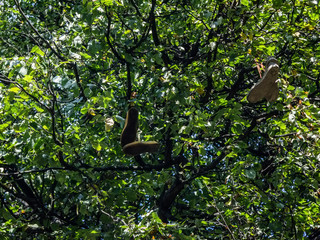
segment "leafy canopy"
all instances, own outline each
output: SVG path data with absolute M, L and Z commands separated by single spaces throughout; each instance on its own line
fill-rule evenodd
M 318 1 L 296 0 L 241 1 L 157 0 L 78 0 L 74 1 L 36 0 L 3 0 L 0 4 L 0 195 L 0 234 L 1 238 L 74 239 L 315 239 L 319 234 L 320 174 L 319 170 L 320 62 L 320 26 Z M 142 141 L 158 141 L 161 145 L 159 153 L 130 157 L 123 154 L 119 140 L 127 110 L 133 104 L 139 111 L 139 136 Z M 245 96 L 264 72 L 263 65 L 268 56 L 277 57 L 280 67 L 279 96 L 276 102 L 249 104 Z

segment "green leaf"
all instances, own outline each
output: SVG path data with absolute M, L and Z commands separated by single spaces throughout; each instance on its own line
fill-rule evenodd
M 234 124 L 231 128 L 232 133 L 237 134 L 241 134 L 242 132 L 242 126 L 239 124 Z
M 14 218 L 5 208 L 1 208 L 3 209 L 0 209 L 0 214 L 4 219 L 8 221 L 9 220 L 14 219 Z
M 295 87 L 291 85 L 290 84 L 287 88 L 287 90 L 291 91 L 295 89 Z
M 4 156 L 4 158 L 6 162 L 6 163 L 10 164 L 14 164 L 16 161 L 16 157 L 11 153 L 7 154 Z
M 31 53 L 35 53 L 43 57 L 45 54 L 39 47 L 40 46 L 34 46 L 31 51 Z
M 25 75 L 23 79 L 27 82 L 30 82 L 28 83 L 32 82 L 33 78 L 33 76 L 29 75 Z
M 16 87 L 12 87 L 7 91 L 11 92 L 16 93 L 20 92 L 20 88 Z
M 282 122 L 278 122 L 278 126 L 279 126 L 281 130 L 285 130 L 287 128 L 286 124 Z
M 80 53 L 81 56 L 86 59 L 91 59 L 92 58 L 89 54 L 85 53 Z
M 95 142 L 97 143 L 93 143 L 92 146 L 95 150 L 100 151 L 102 150 L 102 148 L 99 142 Z
M 105 5 L 106 6 L 112 6 L 113 4 L 113 0 L 101 0 L 101 3 Z
M 136 192 L 132 190 L 129 190 L 127 193 L 128 200 L 133 201 L 135 201 L 137 197 Z
M 0 131 L 2 131 L 7 128 L 7 127 L 11 125 L 12 122 L 10 120 L 9 122 L 5 122 L 7 123 L 0 124 Z
M 41 113 L 45 111 L 45 110 L 40 107 L 36 104 L 34 106 L 37 111 Z
M 253 169 L 246 169 L 245 171 L 244 169 L 245 176 L 250 179 L 255 179 L 256 177 L 256 171 Z
M 241 0 L 241 4 L 242 4 L 248 7 L 249 5 L 249 1 L 247 0 Z

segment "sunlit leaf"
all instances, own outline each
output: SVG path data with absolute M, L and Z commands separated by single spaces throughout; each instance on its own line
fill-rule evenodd
M 34 46 L 31 51 L 31 53 L 35 53 L 43 57 L 45 55 L 43 51 L 38 47 L 40 46 Z
M 16 93 L 20 92 L 20 88 L 16 87 L 13 87 L 11 88 L 7 91 Z

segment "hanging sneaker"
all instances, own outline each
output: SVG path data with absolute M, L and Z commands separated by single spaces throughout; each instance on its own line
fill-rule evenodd
M 253 86 L 248 95 L 247 98 L 250 103 L 255 103 L 265 98 L 268 102 L 272 102 L 276 100 L 278 96 L 279 90 L 277 81 L 279 72 L 279 68 L 278 61 L 273 57 L 269 57 L 267 61 L 266 68 L 266 70 L 261 80 Z

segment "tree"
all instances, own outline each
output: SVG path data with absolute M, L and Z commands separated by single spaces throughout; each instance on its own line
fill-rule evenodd
M 1 196 L 0 237 L 49 239 L 300 239 L 320 239 L 319 115 L 320 67 L 319 9 L 317 1 L 296 0 L 240 1 L 154 0 L 150 1 L 134 0 L 113 1 L 109 0 L 57 1 L 4 0 L 1 4 L 0 33 L 1 68 L 0 73 L 0 155 Z M 158 141 L 161 145 L 159 152 L 130 157 L 124 155 L 119 141 L 127 110 L 132 104 L 139 110 L 139 134 L 142 141 Z M 273 104 L 263 101 L 253 104 L 248 102 L 246 97 L 251 87 L 260 79 L 265 61 L 271 55 L 279 61 L 280 70 L 279 97 Z

